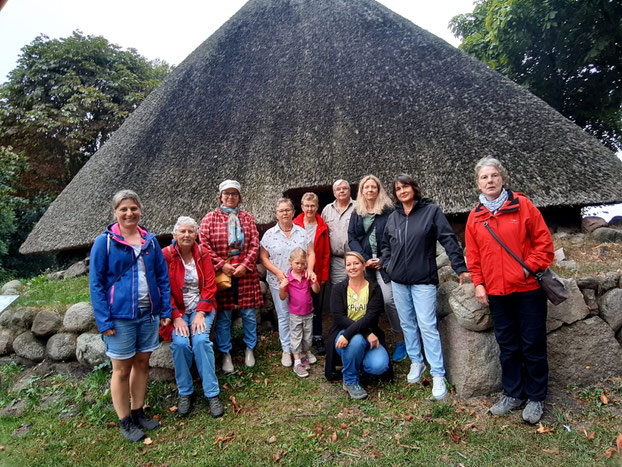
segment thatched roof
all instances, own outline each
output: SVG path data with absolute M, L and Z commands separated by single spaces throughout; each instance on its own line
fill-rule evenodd
M 510 171 L 512 188 L 526 192 L 538 206 L 576 206 L 622 202 L 622 164 L 601 144 L 536 97 L 469 56 L 372 0 L 252 0 L 190 55 L 149 97 L 82 169 L 43 216 L 20 250 L 24 253 L 61 250 L 88 246 L 111 218 L 110 199 L 121 188 L 133 188 L 144 198 L 143 222 L 157 234 L 169 233 L 177 216 L 184 213 L 199 219 L 216 204 L 218 182 L 230 177 L 242 182 L 244 205 L 261 224 L 272 220 L 273 202 L 288 188 L 331 185 L 336 178 L 358 179 L 369 172 L 388 182 L 397 172 L 408 172 L 419 178 L 425 195 L 433 198 L 448 213 L 467 213 L 477 200 L 472 171 L 475 161 L 486 154 L 500 157 Z

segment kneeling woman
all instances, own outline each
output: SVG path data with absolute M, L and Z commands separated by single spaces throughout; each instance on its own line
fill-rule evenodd
M 366 399 L 367 392 L 360 386 L 359 381 L 362 374 L 382 375 L 390 371 L 389 357 L 385 347 L 384 334 L 378 326 L 378 320 L 384 308 L 383 296 L 379 286 L 368 282 L 365 278 L 365 261 L 360 253 L 351 251 L 345 254 L 345 266 L 348 279 L 333 286 L 330 303 L 333 322 L 328 341 L 325 372 L 327 380 L 335 379 L 333 374 L 339 359 L 343 362 L 343 387 L 353 399 Z
M 182 415 L 187 415 L 191 410 L 191 397 L 193 393 L 193 381 L 190 370 L 194 358 L 202 383 L 204 394 L 208 401 L 212 417 L 217 418 L 223 415 L 224 407 L 219 398 L 219 386 L 215 371 L 215 361 L 212 343 L 209 336 L 216 312 L 214 304 L 215 300 L 216 287 L 214 270 L 208 250 L 197 244 L 198 226 L 194 219 L 182 216 L 178 218 L 173 231 L 174 243 L 163 249 L 170 276 L 173 320 L 172 340 L 171 349 L 180 399 L 178 405 L 178 412 Z

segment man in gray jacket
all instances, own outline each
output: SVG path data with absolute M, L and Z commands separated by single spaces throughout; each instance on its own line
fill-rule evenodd
M 335 284 L 345 280 L 347 276 L 345 270 L 344 256 L 346 252 L 350 250 L 348 246 L 348 229 L 352 212 L 354 208 L 353 201 L 350 196 L 351 192 L 349 183 L 346 180 L 341 179 L 334 181 L 333 188 L 333 192 L 335 197 L 335 201 L 324 208 L 321 215 L 328 227 L 331 254 L 330 261 L 330 280 L 331 284 Z

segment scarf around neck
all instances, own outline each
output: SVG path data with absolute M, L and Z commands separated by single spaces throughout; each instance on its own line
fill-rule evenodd
M 489 201 L 482 192 L 479 196 L 480 202 L 494 215 L 503 205 L 507 201 L 508 197 L 508 191 L 504 188 L 496 199 Z
M 228 246 L 233 250 L 238 250 L 236 255 L 232 250 L 232 256 L 238 256 L 240 250 L 242 250 L 244 246 L 244 235 L 238 216 L 240 210 L 239 207 L 233 208 L 228 208 L 221 204 L 220 208 L 223 213 L 228 214 L 227 226 L 228 236 Z

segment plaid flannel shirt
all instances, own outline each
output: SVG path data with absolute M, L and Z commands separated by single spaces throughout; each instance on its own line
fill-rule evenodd
M 239 288 L 237 309 L 259 308 L 264 304 L 256 268 L 256 264 L 259 250 L 259 234 L 253 217 L 244 210 L 240 210 L 238 216 L 244 235 L 244 247 L 240 253 L 241 264 L 245 266 L 247 270 L 246 274 L 239 279 Z M 219 271 L 225 263 L 228 255 L 228 236 L 227 225 L 228 215 L 223 212 L 219 208 L 205 215 L 201 222 L 199 230 L 199 237 L 201 245 L 205 246 L 209 252 L 215 271 Z M 219 310 L 231 310 L 236 308 L 232 290 L 218 291 L 216 297 Z

